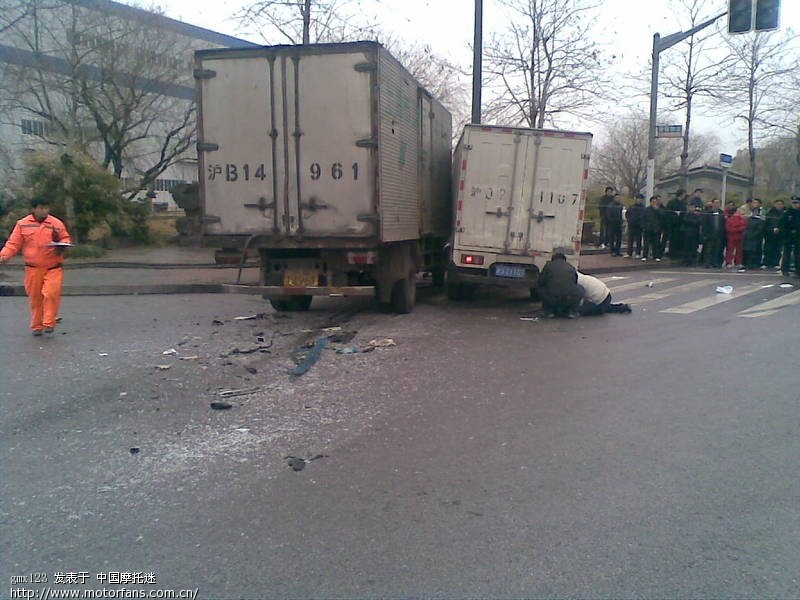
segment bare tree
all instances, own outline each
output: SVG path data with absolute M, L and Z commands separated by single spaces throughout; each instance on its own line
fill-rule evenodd
M 756 141 L 774 132 L 776 119 L 782 110 L 780 99 L 786 97 L 786 85 L 796 74 L 799 66 L 797 58 L 797 35 L 790 30 L 783 32 L 760 32 L 728 37 L 728 45 L 733 59 L 727 65 L 725 72 L 725 101 L 735 119 L 744 121 L 747 129 L 750 185 L 752 194 L 755 186 L 757 172 L 756 153 Z
M 595 180 L 620 189 L 627 189 L 631 196 L 644 189 L 646 182 L 646 171 L 648 148 L 648 117 L 639 111 L 619 117 L 610 124 L 606 142 L 592 150 L 592 173 Z M 681 141 L 673 139 L 659 140 L 656 159 L 657 171 L 655 175 L 657 180 L 674 175 L 679 170 L 681 161 Z M 686 161 L 689 168 L 707 163 L 719 141 L 714 135 L 695 135 L 688 150 Z
M 354 0 L 257 0 L 250 5 L 238 12 L 236 16 L 241 24 L 247 26 L 257 26 L 266 43 L 305 44 L 327 42 L 338 42 L 355 36 L 360 32 L 371 32 L 371 27 L 365 23 L 362 11 Z
M 594 101 L 607 95 L 606 79 L 601 49 L 592 33 L 593 17 L 600 3 L 588 0 L 500 0 L 510 12 L 509 23 L 505 32 L 492 38 L 484 52 L 484 69 L 487 87 L 494 90 L 494 99 L 487 102 L 486 116 L 494 121 L 538 127 L 555 124 L 566 115 L 583 116 L 590 110 Z
M 730 55 L 722 54 L 722 60 L 718 60 L 720 54 L 715 51 L 714 44 L 720 40 L 718 32 L 707 29 L 692 36 L 665 55 L 669 61 L 665 66 L 663 77 L 665 96 L 673 101 L 673 109 L 684 111 L 684 122 L 680 160 L 679 174 L 683 179 L 683 187 L 688 189 L 689 151 L 694 101 L 702 97 L 713 98 L 719 96 L 718 82 L 722 73 L 731 59 Z M 718 4 L 712 0 L 678 0 L 676 13 L 686 22 L 685 30 L 691 29 L 707 19 L 711 11 L 718 11 Z
M 26 18 L 13 23 L 5 34 L 13 36 L 15 45 L 27 51 L 31 63 L 5 69 L 3 90 L 5 106 L 39 119 L 44 125 L 35 133 L 46 143 L 99 155 L 101 164 L 118 176 L 132 181 L 131 194 L 146 188 L 193 145 L 195 130 L 195 113 L 193 83 L 190 78 L 191 49 L 186 38 L 158 32 L 158 14 L 142 12 L 139 19 L 118 19 L 97 9 L 88 11 L 70 0 L 32 0 Z

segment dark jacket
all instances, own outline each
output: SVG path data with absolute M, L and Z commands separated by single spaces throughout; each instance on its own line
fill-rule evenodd
M 649 233 L 658 233 L 661 229 L 661 220 L 660 215 L 662 211 L 660 208 L 656 209 L 651 206 L 647 206 L 643 211 L 642 224 L 643 231 Z
M 725 217 L 724 213 L 721 209 L 715 212 L 710 211 L 703 214 L 703 223 L 702 232 L 703 238 L 708 240 L 715 239 L 724 239 L 726 235 L 725 224 Z
M 608 206 L 613 200 L 614 196 L 603 195 L 600 199 L 598 204 L 600 217 L 602 219 L 606 219 L 606 210 Z
M 630 227 L 641 227 L 642 223 L 643 216 L 645 209 L 644 204 L 636 203 L 627 209 L 626 214 L 626 219 Z
M 681 225 L 681 231 L 689 235 L 697 235 L 699 237 L 702 225 L 703 217 L 701 213 L 694 211 L 689 211 L 684 214 Z
M 763 218 L 754 215 L 748 218 L 747 227 L 744 237 L 744 246 L 745 250 L 757 251 L 761 246 L 762 239 L 763 239 L 765 223 Z
M 606 216 L 606 221 L 610 224 L 621 224 L 623 220 L 622 216 L 622 212 L 623 206 L 619 201 L 613 200 L 606 208 L 605 214 Z
M 537 286 L 553 296 L 566 296 L 582 293 L 577 284 L 578 277 L 576 269 L 566 261 L 560 259 L 549 261 L 542 270 L 539 276 Z
M 768 238 L 781 238 L 781 223 L 785 210 L 780 210 L 772 206 L 765 216 L 765 226 L 764 235 Z
M 785 210 L 781 223 L 782 236 L 784 241 L 789 242 L 800 242 L 800 209 L 792 207 Z

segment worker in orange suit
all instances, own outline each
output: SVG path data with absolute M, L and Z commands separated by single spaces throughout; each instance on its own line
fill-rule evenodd
M 62 291 L 64 246 L 55 246 L 59 243 L 70 244 L 71 238 L 64 223 L 50 214 L 50 201 L 43 197 L 36 197 L 31 201 L 32 213 L 17 222 L 9 238 L 0 252 L 0 263 L 5 263 L 18 253 L 22 252 L 26 267 L 24 286 L 30 302 L 32 335 L 36 336 L 53 333 L 58 315 Z

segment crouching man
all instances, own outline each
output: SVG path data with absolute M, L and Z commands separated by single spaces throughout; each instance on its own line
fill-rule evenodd
M 566 257 L 563 253 L 557 252 L 552 255 L 551 259 L 543 268 L 538 278 L 537 289 L 542 302 L 544 317 L 558 316 L 570 318 L 575 318 L 578 314 L 579 305 L 584 291 L 578 284 L 578 275 L 576 269 L 566 261 Z
M 580 308 L 580 315 L 587 316 L 601 315 L 607 313 L 630 313 L 632 310 L 629 304 L 619 303 L 612 303 L 612 297 L 609 289 L 604 282 L 597 278 L 577 271 L 577 278 L 578 285 L 582 287 L 584 291 L 584 295 Z

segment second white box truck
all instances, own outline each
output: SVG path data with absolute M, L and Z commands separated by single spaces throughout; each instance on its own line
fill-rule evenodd
M 592 133 L 475 125 L 467 125 L 457 146 L 454 157 L 454 224 L 448 250 L 447 293 L 452 300 L 470 296 L 476 285 L 529 288 L 534 297 L 538 273 L 554 252 L 563 252 L 574 266 L 578 266 L 588 178 Z

